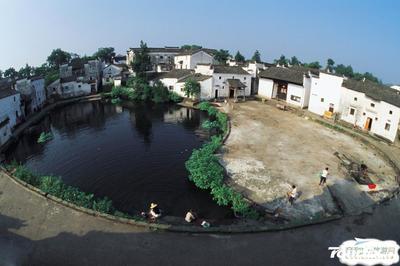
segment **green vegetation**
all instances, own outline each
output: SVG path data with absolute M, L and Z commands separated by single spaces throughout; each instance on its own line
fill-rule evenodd
M 235 58 L 234 56 L 236 62 L 245 62 L 245 58 L 238 50 L 236 54 L 235 56 Z
M 95 198 L 93 194 L 85 193 L 74 187 L 64 184 L 60 177 L 52 176 L 42 176 L 34 174 L 28 170 L 25 166 L 19 165 L 15 162 L 8 165 L 6 165 L 6 169 L 11 172 L 12 170 L 14 176 L 19 179 L 29 184 L 38 188 L 44 192 L 68 202 L 72 203 L 79 206 L 95 210 L 96 211 L 109 214 L 114 214 L 115 210 L 112 205 L 112 201 L 106 198 Z
M 52 139 L 53 138 L 53 134 L 50 132 L 42 132 L 39 137 L 37 141 L 37 143 L 43 143 L 48 141 Z
M 227 59 L 231 56 L 228 50 L 221 49 L 217 51 L 216 51 L 214 55 L 214 59 L 220 63 L 221 64 L 226 64 Z
M 110 63 L 112 62 L 112 58 L 115 56 L 115 52 L 113 47 L 102 47 L 104 48 L 99 48 L 97 52 L 94 53 L 92 57 L 90 57 L 90 59 L 93 58 L 98 58 L 102 61 L 107 62 L 105 63 Z M 89 57 L 87 58 L 89 59 Z
M 197 50 L 202 48 L 202 46 L 194 44 L 190 45 L 186 44 L 184 45 L 183 46 L 182 44 L 181 49 L 188 50 Z
M 200 83 L 197 81 L 193 79 L 188 79 L 185 83 L 183 89 L 186 97 L 190 98 L 191 97 L 195 97 L 195 98 L 199 96 L 201 89 Z
M 111 91 L 110 95 L 112 99 L 112 103 L 118 103 L 122 100 L 133 101 L 151 101 L 156 103 L 175 102 L 179 102 L 183 99 L 177 93 L 171 92 L 159 81 L 155 82 L 151 87 L 143 78 L 137 77 L 132 77 L 127 82 L 127 87 L 113 87 Z
M 230 206 L 235 213 L 251 218 L 257 218 L 258 214 L 243 197 L 240 193 L 236 192 L 223 183 L 224 175 L 224 169 L 219 163 L 217 158 L 214 153 L 221 147 L 223 135 L 226 135 L 228 127 L 227 124 L 228 120 L 226 114 L 220 112 L 208 102 L 203 102 L 199 104 L 200 110 L 207 112 L 213 120 L 204 122 L 203 126 L 217 129 L 220 134 L 211 138 L 210 142 L 206 143 L 199 149 L 195 149 L 189 159 L 185 164 L 186 168 L 189 172 L 189 178 L 195 185 L 201 189 L 209 189 L 214 199 L 219 206 Z
M 261 61 L 261 55 L 259 51 L 257 50 L 256 50 L 252 57 L 252 60 L 258 62 L 256 63 L 260 63 Z

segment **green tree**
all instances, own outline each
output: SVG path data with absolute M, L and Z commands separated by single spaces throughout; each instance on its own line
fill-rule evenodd
M 58 48 L 59 49 L 54 49 L 47 59 L 47 63 L 48 63 L 50 67 L 58 69 L 60 65 L 65 64 L 70 62 L 71 58 L 71 54 Z
M 253 55 L 252 58 L 252 60 L 257 62 L 260 63 L 261 61 L 261 55 L 259 51 L 257 50 L 256 50 Z
M 303 66 L 310 68 L 316 69 L 320 69 L 322 67 L 318 61 L 314 61 L 316 62 L 304 63 Z
M 194 44 L 190 45 L 186 44 L 184 45 L 183 46 L 182 44 L 181 49 L 188 50 L 197 50 L 202 48 L 202 46 Z
M 283 55 L 282 55 L 278 58 L 280 59 L 275 59 L 274 62 L 276 64 L 278 64 L 282 66 L 287 66 L 289 62 L 289 60 Z
M 14 79 L 18 78 L 19 76 L 18 72 L 12 67 L 9 68 L 5 70 L 3 75 L 4 75 L 5 78 L 9 78 Z
M 238 62 L 244 62 L 245 60 L 245 58 L 238 50 L 235 56 L 235 61 Z
M 185 96 L 190 98 L 191 97 L 197 97 L 200 93 L 200 88 L 201 90 L 200 83 L 195 80 L 191 79 L 189 79 L 185 82 L 183 90 L 184 89 Z
M 136 52 L 133 60 L 131 64 L 132 67 L 134 71 L 138 77 L 144 80 L 146 79 L 146 71 L 150 70 L 151 68 L 151 62 L 149 54 L 149 50 L 146 43 L 142 41 L 140 43 L 140 50 Z
M 33 75 L 36 76 L 40 76 L 45 77 L 46 75 L 50 70 L 50 68 L 47 63 L 43 63 L 41 66 L 37 67 L 36 66 L 33 70 Z
M 292 56 L 289 62 L 290 64 L 290 65 L 294 66 L 298 66 L 302 64 L 301 63 L 297 58 L 296 56 Z
M 3 72 L 4 71 L 0 70 L 0 79 L 4 78 L 3 77 Z
M 152 89 L 152 101 L 156 103 L 161 103 L 169 101 L 169 92 L 166 86 L 160 81 L 156 81 L 153 86 Z
M 214 55 L 214 59 L 220 63 L 221 64 L 225 64 L 227 60 L 230 56 L 229 52 L 230 51 L 221 49 L 217 51 L 216 51 Z
M 335 73 L 338 74 L 343 75 L 349 78 L 353 78 L 354 76 L 353 67 L 352 69 L 351 65 L 346 66 L 342 64 L 338 64 L 335 68 Z
M 20 70 L 18 72 L 19 77 L 22 78 L 27 78 L 31 77 L 34 73 L 34 68 L 32 67 L 27 64 L 26 63 L 25 67 L 20 68 Z
M 333 59 L 329 58 L 328 60 L 327 58 L 327 64 L 326 68 L 329 72 L 333 72 L 335 67 L 335 63 Z
M 102 62 L 103 61 L 107 63 L 111 63 L 112 59 L 115 55 L 115 52 L 113 47 L 101 47 L 103 48 L 99 48 L 98 51 L 93 54 L 94 59 L 95 58 L 99 58 Z

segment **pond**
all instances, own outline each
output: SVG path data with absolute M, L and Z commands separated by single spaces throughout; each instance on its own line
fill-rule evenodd
M 201 123 L 208 117 L 200 111 L 174 105 L 161 105 L 131 104 L 122 106 L 98 101 L 93 102 L 77 103 L 55 109 L 37 125 L 27 130 L 14 145 L 10 147 L 6 153 L 7 160 L 15 160 L 26 165 L 29 169 L 37 173 L 61 176 L 65 183 L 79 188 L 83 191 L 92 193 L 99 197 L 108 196 L 118 210 L 133 214 L 146 210 L 151 202 L 156 202 L 167 215 L 182 216 L 191 208 L 200 215 L 209 219 L 222 220 L 231 216 L 229 209 L 217 206 L 208 191 L 199 190 L 187 178 L 187 172 L 184 165 L 194 148 L 200 147 L 209 137 L 208 132 L 201 128 Z M 43 144 L 36 143 L 42 131 L 51 131 L 54 138 Z

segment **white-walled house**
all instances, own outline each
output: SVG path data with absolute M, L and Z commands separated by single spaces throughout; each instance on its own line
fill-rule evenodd
M 175 86 L 174 87 L 174 92 L 183 97 L 185 97 L 184 90 L 184 86 L 186 81 L 191 80 L 197 81 L 200 85 L 200 94 L 199 96 L 200 100 L 209 100 L 214 98 L 214 96 L 212 92 L 212 76 L 203 75 L 198 73 L 194 73 L 192 74 L 184 77 L 178 80 Z
M 147 70 L 150 72 L 166 72 L 171 70 L 174 66 L 174 56 L 184 51 L 178 47 L 165 47 L 159 48 L 155 47 L 148 47 L 148 55 L 150 56 L 151 68 Z M 140 52 L 141 48 L 130 48 L 127 52 L 127 65 L 130 66 L 133 61 L 136 53 Z
M 211 98 L 235 98 L 249 96 L 251 93 L 251 75 L 241 67 L 237 66 L 212 65 L 208 64 L 198 64 L 195 69 L 195 73 L 201 74 L 205 76 L 212 76 L 212 87 L 210 91 L 211 95 Z
M 194 71 L 193 70 L 183 69 L 174 69 L 161 75 L 159 79 L 170 91 L 176 91 L 178 94 L 179 90 L 177 89 L 175 89 L 175 87 L 179 79 L 183 78 L 190 75 L 194 73 Z
M 342 84 L 344 80 L 343 77 L 320 71 L 318 75 L 313 74 L 309 76 L 309 83 L 311 87 L 309 104 L 308 106 L 308 110 L 316 114 L 320 115 L 338 113 L 341 109 L 340 104 L 342 92 Z
M 45 103 L 46 99 L 45 81 L 43 77 L 37 76 L 39 77 L 32 77 L 28 79 L 27 78 L 16 81 L 15 88 L 17 91 L 21 93 L 21 100 L 24 107 L 24 111 L 25 115 L 31 114 L 41 109 Z
M 275 99 L 282 100 L 288 103 L 297 107 L 304 108 L 309 105 L 310 90 L 310 86 L 308 82 L 306 74 L 302 71 L 283 67 L 269 67 L 269 68 L 260 72 L 259 73 L 258 95 L 263 98 L 271 99 Z
M 124 70 L 124 66 L 122 65 L 111 64 L 103 68 L 102 75 L 102 84 L 105 85 L 114 85 L 114 82 L 115 78 L 120 78 L 122 77 L 122 73 Z
M 12 135 L 12 132 L 15 126 L 21 122 L 22 113 L 21 108 L 21 104 L 20 93 L 13 89 L 11 85 L 4 85 L 0 86 L 0 142 L 0 146 L 7 142 Z
M 64 99 L 74 97 L 89 95 L 93 92 L 91 84 L 77 80 L 73 77 L 65 78 L 59 79 L 50 84 L 47 88 L 47 94 L 48 98 L 52 98 L 57 99 L 61 98 Z
M 400 91 L 400 85 L 392 85 L 391 88 L 396 90 L 399 91 Z
M 174 60 L 175 68 L 178 69 L 195 69 L 195 67 L 199 64 L 211 64 L 215 63 L 214 57 L 213 56 L 215 52 L 214 50 L 210 49 L 197 49 L 195 50 L 188 50 L 180 53 L 174 56 Z
M 368 81 L 357 81 L 348 79 L 343 82 L 342 87 L 340 107 L 340 119 L 366 131 L 373 133 L 393 142 L 397 136 L 398 126 L 400 119 L 400 92 L 385 86 Z

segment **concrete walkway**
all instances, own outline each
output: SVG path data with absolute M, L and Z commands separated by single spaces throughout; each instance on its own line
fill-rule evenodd
M 101 218 L 97 218 L 56 204 L 27 190 L 10 179 L 0 176 L 0 265 L 117 265 L 288 265 L 341 265 L 337 259 L 330 259 L 329 246 L 338 246 L 344 241 L 355 237 L 400 240 L 400 232 L 397 227 L 400 219 L 400 200 L 394 200 L 387 206 L 376 209 L 373 216 L 369 215 L 347 218 L 327 224 L 278 232 L 251 234 L 226 235 L 153 232 L 141 227 L 116 223 Z

